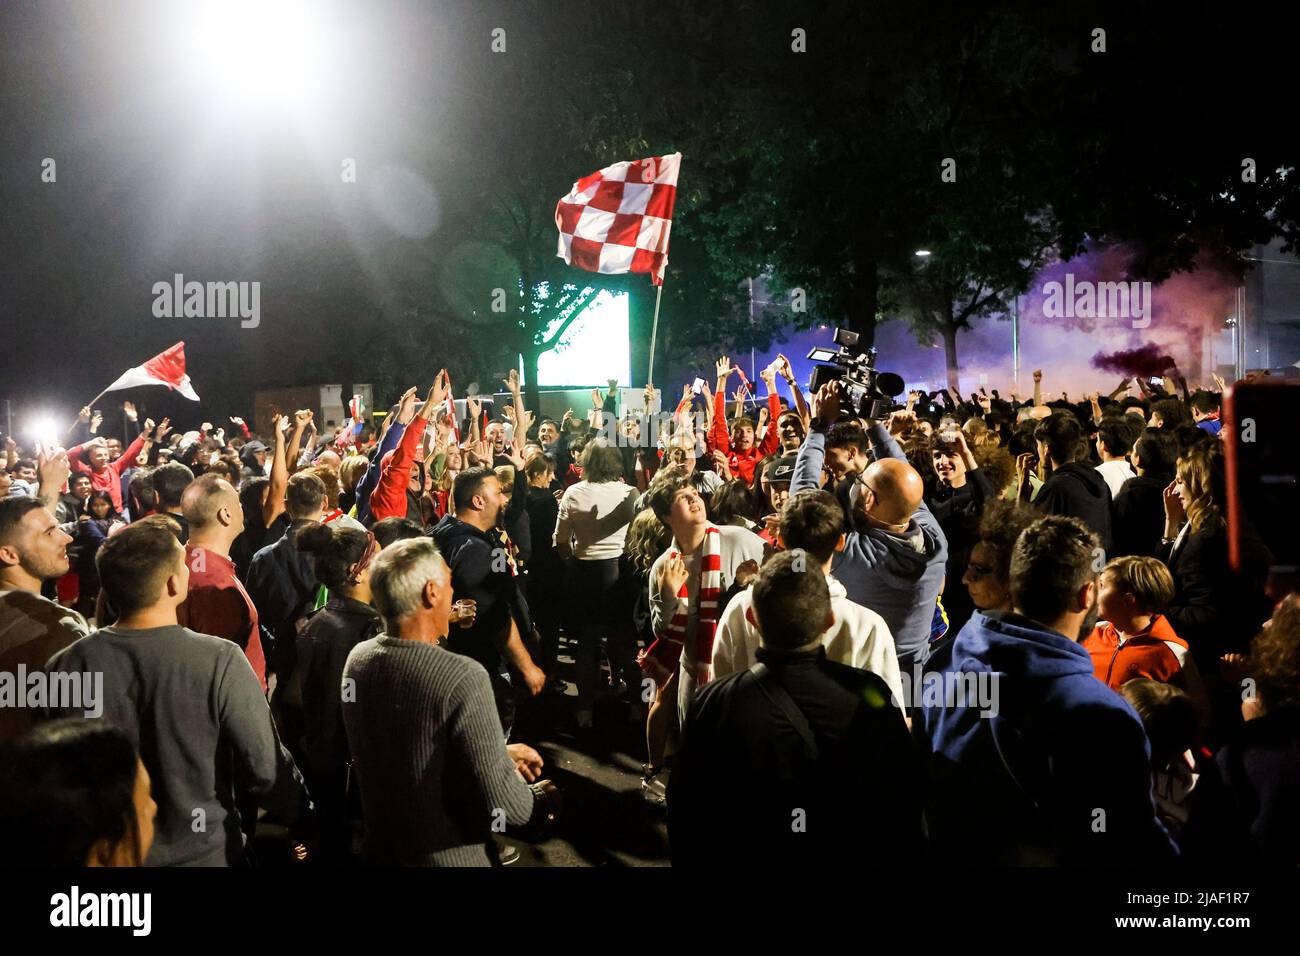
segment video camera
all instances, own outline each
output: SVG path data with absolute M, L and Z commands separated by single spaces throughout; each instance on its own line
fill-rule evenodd
M 867 419 L 879 419 L 901 406 L 892 399 L 904 391 L 905 383 L 901 376 L 891 372 L 878 372 L 874 366 L 877 351 L 874 347 L 864 350 L 859 345 L 859 334 L 845 329 L 836 329 L 833 340 L 839 349 L 815 348 L 808 353 L 808 359 L 818 363 L 814 368 L 809 387 L 813 393 L 829 381 L 840 381 L 853 414 Z

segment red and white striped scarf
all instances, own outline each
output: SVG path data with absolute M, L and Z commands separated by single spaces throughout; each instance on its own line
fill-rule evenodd
M 700 575 L 695 643 L 697 667 L 697 683 L 704 684 L 708 678 L 717 623 L 721 611 L 719 604 L 722 592 L 721 551 L 721 535 L 716 527 L 708 526 L 701 547 Z M 689 608 L 688 585 L 684 582 L 677 596 L 676 607 L 667 627 L 668 632 L 677 643 L 684 645 Z
M 710 679 L 712 654 L 722 595 L 721 534 L 715 526 L 708 525 L 701 548 L 700 577 L 695 645 L 696 651 L 696 683 L 702 685 Z M 661 687 L 678 664 L 685 643 L 690 602 L 687 582 L 684 582 L 677 595 L 672 615 L 663 631 L 657 634 L 652 645 L 639 654 L 638 663 Z M 668 558 L 682 557 L 681 552 L 672 549 Z

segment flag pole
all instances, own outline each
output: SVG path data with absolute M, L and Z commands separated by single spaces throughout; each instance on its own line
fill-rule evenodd
M 653 385 L 653 375 L 655 356 L 655 350 L 657 334 L 657 327 L 663 286 L 661 282 L 657 287 L 656 299 L 652 324 L 652 331 L 649 356 L 648 369 L 647 384 Z

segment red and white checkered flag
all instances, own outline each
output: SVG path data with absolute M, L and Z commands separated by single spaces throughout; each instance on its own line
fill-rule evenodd
M 649 273 L 654 286 L 663 284 L 681 153 L 617 163 L 578 180 L 569 193 L 557 203 L 555 219 L 559 231 L 558 256 L 579 269 L 606 274 Z

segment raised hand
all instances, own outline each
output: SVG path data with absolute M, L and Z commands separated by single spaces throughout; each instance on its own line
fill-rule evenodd
M 769 392 L 775 391 L 775 385 L 776 373 L 773 367 L 769 366 L 760 372 L 760 377 L 766 386 Z
M 1042 370 L 1035 370 L 1032 374 L 1033 380 L 1036 384 L 1041 383 L 1042 377 Z
M 397 419 L 399 423 L 406 425 L 410 423 L 414 416 L 417 390 L 413 385 L 403 393 L 398 404 Z
M 783 354 L 778 354 L 774 368 L 780 375 L 788 381 L 792 381 L 794 376 L 791 364 L 788 358 Z
M 720 390 L 735 369 L 729 357 L 723 356 L 717 360 L 715 367 L 718 384 Z
M 92 416 L 90 424 L 90 430 L 92 434 L 98 431 L 99 426 L 102 424 L 103 418 L 99 412 L 95 412 Z
M 444 405 L 448 392 L 446 370 L 442 368 L 436 376 L 428 394 L 425 405 L 421 412 L 421 417 L 428 422 Z
M 895 436 L 909 431 L 916 421 L 916 414 L 910 410 L 896 410 L 891 412 L 887 421 L 887 430 L 890 434 Z
M 155 442 L 161 442 L 166 435 L 171 431 L 170 418 L 166 417 L 157 426 L 155 437 Z M 276 416 L 277 421 L 280 416 Z
M 211 432 L 213 428 L 212 422 L 208 422 L 204 421 L 201 425 L 200 431 L 206 434 Z
M 592 389 L 591 395 L 593 407 L 598 409 L 603 406 L 603 397 L 599 389 Z
M 90 406 L 83 406 L 78 413 L 78 422 L 89 422 L 92 415 L 92 411 Z
M 1167 528 L 1181 527 L 1186 517 L 1182 501 L 1176 490 L 1177 479 L 1164 488 L 1162 495 L 1166 519 Z
M 1018 484 L 1022 492 L 1031 486 L 1031 477 L 1037 464 L 1037 456 L 1030 451 L 1016 456 L 1016 471 Z
M 661 568 L 661 587 L 666 597 L 676 598 L 688 579 L 688 572 L 684 561 L 681 555 L 674 552 Z
M 155 429 L 155 421 L 151 418 L 146 418 L 142 431 L 142 432 L 146 437 L 146 439 L 152 439 L 153 435 L 149 434 Z
M 300 429 L 305 429 L 312 421 L 314 416 L 312 411 L 307 409 L 300 409 L 295 412 L 294 419 L 295 428 Z
M 244 421 L 241 417 L 233 416 L 229 418 L 230 422 L 238 427 L 242 426 L 246 423 Z
M 834 381 L 830 381 L 821 386 L 813 396 L 810 408 L 813 419 L 819 421 L 828 426 L 836 421 L 840 414 L 840 395 L 838 383 Z
M 513 395 L 518 393 L 520 389 L 518 369 L 511 368 L 508 373 L 507 377 L 503 381 L 508 391 Z
M 284 429 L 287 419 L 283 414 L 276 413 L 272 416 L 271 423 L 272 434 L 280 434 Z M 164 425 L 169 420 L 164 419 Z M 160 427 L 160 438 L 161 436 L 161 425 Z
M 129 401 L 125 401 L 122 407 L 129 421 L 134 422 L 138 420 L 138 413 L 134 404 Z

